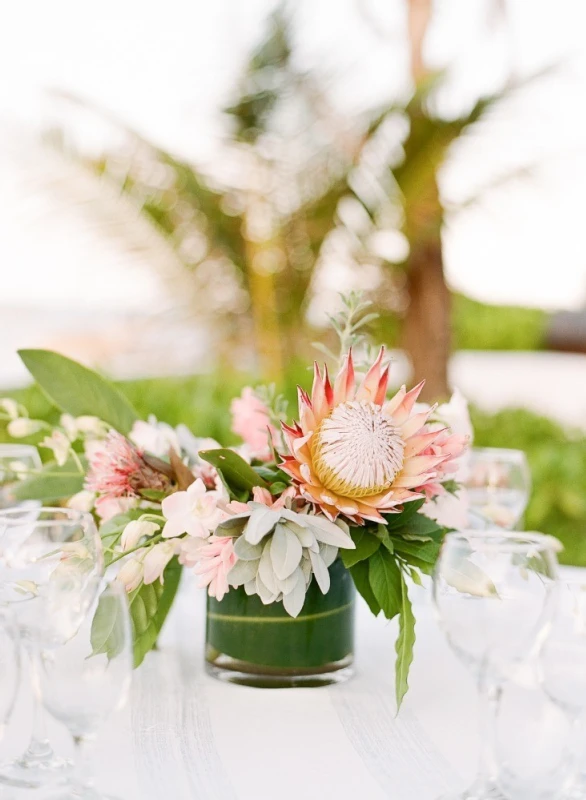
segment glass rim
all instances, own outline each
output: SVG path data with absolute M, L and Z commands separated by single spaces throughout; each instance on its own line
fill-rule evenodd
M 516 552 L 524 552 L 531 547 L 539 552 L 548 551 L 556 552 L 561 544 L 555 537 L 540 532 L 528 531 L 519 532 L 496 528 L 485 530 L 467 529 L 447 533 L 443 542 L 458 541 L 463 544 L 470 544 L 471 540 L 479 544 L 477 550 Z
M 0 443 L 0 459 L 13 455 L 22 454 L 30 454 L 33 452 L 38 455 L 38 450 L 36 446 L 27 444 L 7 443 Z
M 514 456 L 516 458 L 520 457 L 519 460 L 526 460 L 526 455 L 525 451 L 519 449 L 513 448 L 480 447 L 479 447 L 472 447 L 469 451 L 470 455 L 472 456 L 476 455 L 489 457 L 490 456 L 494 457 L 500 455 Z
M 94 519 L 90 513 L 74 509 L 54 507 L 28 508 L 15 506 L 8 508 L 0 509 L 0 525 L 3 523 L 13 526 L 22 525 L 50 528 L 69 523 L 75 524 L 86 523 L 94 524 Z M 53 517 L 42 519 L 45 514 Z M 56 517 L 57 514 L 61 515 L 60 519 Z M 35 517 L 31 518 L 34 513 Z

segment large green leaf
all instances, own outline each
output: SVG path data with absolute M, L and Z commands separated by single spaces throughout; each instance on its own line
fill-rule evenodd
M 381 610 L 381 606 L 374 594 L 370 584 L 369 573 L 369 566 L 368 561 L 360 561 L 348 570 L 349 571 L 357 590 L 365 600 L 374 616 L 378 616 Z
M 76 417 L 88 415 L 100 418 L 122 433 L 127 435 L 139 415 L 125 397 L 115 386 L 95 372 L 64 356 L 52 351 L 44 350 L 20 350 L 19 354 L 26 367 L 51 401 L 64 411 Z
M 402 602 L 401 597 L 401 573 L 398 565 L 393 555 L 386 548 L 379 548 L 368 561 L 370 586 L 387 619 L 391 619 L 400 612 Z
M 124 640 L 125 632 L 124 620 L 121 616 L 120 604 L 114 595 L 105 591 L 101 596 L 92 622 L 91 633 L 92 655 L 106 654 L 108 659 L 112 659 L 122 652 L 125 644 Z
M 129 595 L 129 604 L 133 631 L 134 649 L 134 667 L 139 667 L 146 655 L 154 646 L 177 592 L 181 574 L 181 568 L 175 558 L 164 571 L 164 585 L 157 581 L 148 585 L 142 584 Z
M 356 564 L 369 558 L 377 551 L 381 544 L 381 540 L 371 534 L 362 528 L 351 528 L 350 531 L 351 536 L 356 546 L 355 550 L 345 549 L 340 550 L 340 554 L 345 567 L 349 569 Z
M 396 673 L 396 694 L 397 710 L 399 710 L 403 699 L 408 689 L 408 677 L 411 664 L 413 660 L 413 651 L 415 640 L 415 620 L 404 577 L 401 573 L 401 606 L 399 616 L 399 635 L 396 642 L 396 649 L 397 657 L 395 669 Z
M 200 457 L 215 467 L 221 475 L 226 485 L 235 498 L 246 500 L 255 486 L 268 488 L 267 484 L 251 466 L 233 450 L 220 448 L 206 451 L 200 451 Z
M 38 500 L 45 504 L 71 497 L 83 489 L 85 475 L 80 473 L 76 465 L 70 460 L 64 465 L 60 466 L 53 462 L 47 464 L 37 473 L 11 488 L 11 494 L 14 500 L 19 502 L 29 500 Z

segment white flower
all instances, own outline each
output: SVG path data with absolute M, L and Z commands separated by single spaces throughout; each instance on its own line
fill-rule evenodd
M 163 574 L 166 567 L 171 560 L 180 550 L 181 546 L 181 542 L 177 540 L 170 540 L 172 541 L 161 542 L 151 547 L 144 558 L 144 572 L 143 579 L 145 584 L 151 584 L 159 578 L 163 584 Z
M 199 457 L 199 451 L 218 449 L 222 447 L 217 441 L 211 438 L 197 438 L 183 423 L 176 427 L 176 435 L 182 452 L 186 453 L 189 458 L 191 463 L 198 464 L 208 464 Z
M 164 423 L 158 422 L 155 416 L 150 415 L 148 422 L 142 421 L 136 421 L 129 435 L 130 440 L 138 447 L 158 457 L 162 457 L 168 455 L 170 449 L 180 452 L 179 441 L 177 435 L 172 427 Z
M 120 569 L 117 576 L 117 580 L 124 584 L 127 592 L 131 592 L 139 586 L 143 579 L 144 571 L 144 566 L 140 557 L 140 550 L 135 557 L 129 559 Z
M 159 524 L 145 520 L 133 520 L 125 527 L 120 541 L 123 551 L 129 550 L 137 546 L 140 541 L 143 537 L 150 537 L 160 528 Z
M 46 437 L 39 444 L 39 446 L 52 450 L 56 461 L 59 466 L 63 466 L 67 461 L 69 457 L 71 448 L 71 443 L 69 439 L 62 431 L 54 430 L 50 436 Z
M 88 436 L 91 436 L 97 438 L 102 438 L 106 436 L 109 427 L 100 419 L 94 416 L 85 415 L 76 418 L 75 423 L 78 431 Z
M 468 402 L 460 390 L 455 389 L 449 402 L 443 404 L 439 406 L 434 414 L 434 419 L 438 420 L 450 428 L 452 434 L 468 436 L 471 445 L 473 438 L 473 429 L 469 413 Z
M 95 497 L 94 493 L 86 490 L 82 490 L 70 498 L 66 503 L 67 507 L 78 511 L 87 512 L 91 511 L 94 505 Z
M 163 529 L 163 538 L 179 537 L 183 533 L 202 538 L 207 538 L 210 534 L 225 517 L 225 513 L 217 508 L 218 501 L 222 499 L 221 493 L 215 490 L 207 491 L 205 485 L 199 477 L 187 490 L 174 493 L 162 501 L 162 511 L 167 521 Z
M 10 436 L 14 438 L 23 438 L 35 434 L 43 428 L 43 423 L 39 421 L 24 417 L 14 419 L 8 424 L 7 429 Z
M 75 418 L 71 414 L 63 413 L 60 418 L 60 424 L 69 440 L 73 441 L 78 438 L 78 430 Z
M 3 409 L 8 415 L 11 420 L 17 419 L 19 415 L 19 408 L 17 403 L 11 398 L 2 398 L 0 401 L 0 409 Z

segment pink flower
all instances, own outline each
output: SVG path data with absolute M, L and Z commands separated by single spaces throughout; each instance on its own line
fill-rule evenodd
M 102 521 L 105 522 L 120 514 L 124 513 L 132 508 L 136 507 L 138 501 L 135 497 L 119 498 L 103 496 L 96 499 L 95 504 L 95 511 Z
M 198 585 L 202 587 L 207 586 L 209 596 L 221 600 L 229 590 L 228 573 L 237 561 L 237 557 L 234 550 L 232 537 L 217 537 L 213 535 L 204 542 L 198 544 L 197 552 L 192 554 L 197 556 L 197 563 L 193 572 L 201 577 Z M 182 553 L 180 557 L 181 563 L 193 563 L 190 558 Z
M 469 439 L 467 435 L 451 434 L 448 429 L 443 429 L 436 437 L 431 445 L 423 451 L 420 455 L 442 457 L 441 461 L 435 466 L 435 477 L 416 489 L 425 494 L 428 499 L 446 492 L 442 483 L 458 471 L 460 465 L 458 460 L 464 453 L 468 447 Z M 433 432 L 433 426 L 429 429 Z
M 290 486 L 276 499 L 267 489 L 260 487 L 253 487 L 253 500 L 270 508 L 275 510 L 285 508 L 287 499 L 292 499 L 298 496 L 298 492 L 296 487 Z M 247 503 L 236 501 L 232 501 L 226 505 L 227 509 L 235 514 L 246 513 L 250 512 L 250 508 Z
M 177 537 L 184 533 L 194 537 L 207 538 L 210 534 L 225 517 L 225 513 L 217 507 L 218 501 L 223 500 L 223 493 L 216 491 L 208 491 L 203 481 L 199 478 L 184 491 L 176 492 L 165 498 L 162 503 L 162 511 L 167 521 L 163 529 L 163 538 Z
M 270 421 L 269 411 L 266 405 L 260 400 L 251 387 L 244 387 L 240 397 L 233 399 L 231 404 L 232 422 L 232 431 L 241 437 L 250 450 L 251 457 L 261 460 L 271 460 L 271 443 L 277 446 L 280 444 L 278 432 Z
M 140 489 L 166 490 L 170 482 L 167 477 L 150 466 L 145 460 L 142 453 L 127 439 L 116 431 L 111 431 L 99 449 L 95 450 L 90 457 L 90 468 L 86 481 L 86 489 L 109 498 L 140 497 Z

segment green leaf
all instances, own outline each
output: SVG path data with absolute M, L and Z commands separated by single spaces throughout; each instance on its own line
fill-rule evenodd
M 157 490 L 151 489 L 140 489 L 140 495 L 145 499 L 154 502 L 160 502 L 170 493 L 167 491 Z
M 374 616 L 378 616 L 381 610 L 381 607 L 373 593 L 369 578 L 369 566 L 368 561 L 362 561 L 350 568 L 349 571 L 357 590 L 365 600 Z
M 38 500 L 45 504 L 68 498 L 82 490 L 84 485 L 85 475 L 80 473 L 76 464 L 69 460 L 65 465 L 60 466 L 53 462 L 46 464 L 38 473 L 11 487 L 11 497 L 18 502 L 29 500 Z
M 443 539 L 445 531 L 436 521 L 423 514 L 417 513 L 410 518 L 400 529 L 394 529 L 391 533 L 395 536 L 401 536 L 406 539 L 415 540 L 423 540 L 441 542 Z
M 413 660 L 413 651 L 415 640 L 415 620 L 404 577 L 401 572 L 400 578 L 401 598 L 401 606 L 399 616 L 399 634 L 396 644 L 397 659 L 395 668 L 396 680 L 396 695 L 397 711 L 399 710 L 403 699 L 408 690 L 408 677 L 411 664 Z
M 345 567 L 348 569 L 356 564 L 369 558 L 377 551 L 381 544 L 380 540 L 363 529 L 359 528 L 350 528 L 350 534 L 356 546 L 355 550 L 344 549 L 340 550 L 340 554 Z
M 18 351 L 23 362 L 31 374 L 50 400 L 62 410 L 76 417 L 85 415 L 96 416 L 123 434 L 128 434 L 138 417 L 137 413 L 128 400 L 115 386 L 95 372 L 64 356 L 49 350 L 27 350 Z
M 393 531 L 397 528 L 403 527 L 422 507 L 426 501 L 423 499 L 412 501 L 404 504 L 403 511 L 397 514 L 393 514 L 383 515 L 386 521 L 386 526 L 389 531 Z
M 369 569 L 369 579 L 372 590 L 386 617 L 391 620 L 401 609 L 401 573 L 398 565 L 393 555 L 381 547 L 368 561 Z
M 434 565 L 438 556 L 440 547 L 440 543 L 433 541 L 412 541 L 396 538 L 393 541 L 396 553 L 406 556 L 408 561 L 410 556 L 429 564 Z
M 99 600 L 98 606 L 92 622 L 91 633 L 92 655 L 106 654 L 109 660 L 115 657 L 122 652 L 125 641 L 124 621 L 120 614 L 120 604 L 114 595 L 103 592 Z
M 148 585 L 142 584 L 129 595 L 129 604 L 133 631 L 134 649 L 134 667 L 139 667 L 146 655 L 154 646 L 177 592 L 181 574 L 181 568 L 175 558 L 164 571 L 164 582 L 162 586 L 160 580 Z
M 236 498 L 241 499 L 246 495 L 246 500 L 255 486 L 268 488 L 267 484 L 253 468 L 233 450 L 222 448 L 199 452 L 200 457 L 215 467 L 221 475 L 227 487 Z
M 455 480 L 451 479 L 443 482 L 442 485 L 446 490 L 450 494 L 456 495 L 461 487 L 459 483 Z

